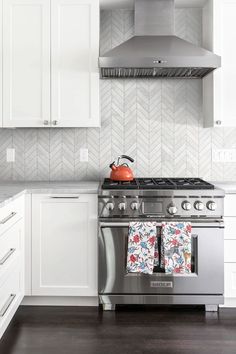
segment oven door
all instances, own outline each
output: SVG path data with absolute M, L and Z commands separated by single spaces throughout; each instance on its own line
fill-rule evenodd
M 99 294 L 186 294 L 223 294 L 224 284 L 224 235 L 222 222 L 215 222 L 196 222 L 192 223 L 192 273 L 188 274 L 168 274 L 155 272 L 151 275 L 132 273 L 126 273 L 127 248 L 128 238 L 129 223 L 117 222 L 101 222 L 99 230 Z M 161 224 L 158 224 L 159 229 Z

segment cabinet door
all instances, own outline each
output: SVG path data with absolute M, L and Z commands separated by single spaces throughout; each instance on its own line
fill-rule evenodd
M 33 195 L 32 204 L 32 295 L 51 295 L 74 296 L 97 296 L 97 290 L 97 195 L 79 195 L 65 196 Z
M 44 121 L 50 120 L 50 0 L 3 0 L 3 65 L 4 69 L 3 74 L 3 127 L 38 127 L 43 126 Z
M 203 79 L 203 104 L 205 119 L 205 127 L 216 126 L 236 126 L 235 84 L 236 76 L 236 68 L 235 64 L 236 58 L 236 47 L 231 44 L 236 42 L 236 31 L 234 30 L 236 14 L 236 0 L 219 0 L 215 1 L 209 0 L 203 13 L 203 30 L 209 34 L 204 36 L 204 45 L 209 49 L 220 55 L 221 55 L 221 67 Z
M 0 26 L 0 82 L 2 83 L 2 26 Z M 3 124 L 2 117 L 2 84 L 0 86 L 0 128 L 1 128 Z M 2 25 L 2 1 L 0 1 L 0 22 Z
M 99 44 L 99 0 L 52 0 L 52 106 L 52 125 L 60 127 L 97 127 L 100 125 L 99 112 L 99 77 L 98 68 Z

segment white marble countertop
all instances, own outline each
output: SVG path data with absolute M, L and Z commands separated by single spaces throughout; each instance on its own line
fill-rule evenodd
M 98 192 L 99 182 L 65 182 L 19 182 L 0 182 L 0 207 L 2 207 L 16 198 L 25 193 L 48 194 L 76 194 L 78 193 L 95 194 Z
M 214 182 L 214 181 L 210 183 L 214 184 L 217 187 L 222 189 L 224 190 L 226 194 L 232 194 L 236 193 L 236 181 L 234 182 L 233 180 L 232 182 L 228 181 L 224 182 L 225 181 L 219 182 Z

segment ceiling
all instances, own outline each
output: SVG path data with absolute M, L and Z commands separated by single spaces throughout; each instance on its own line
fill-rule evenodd
M 100 0 L 100 4 L 101 8 L 105 9 L 120 8 L 132 8 L 134 4 L 134 0 Z M 206 2 L 206 0 L 175 0 L 175 3 L 176 7 L 203 7 L 203 6 Z

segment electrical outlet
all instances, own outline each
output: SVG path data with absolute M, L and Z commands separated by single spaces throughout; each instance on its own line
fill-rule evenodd
M 88 162 L 88 149 L 86 148 L 81 148 L 80 151 L 80 161 L 83 162 Z
M 15 149 L 13 148 L 8 148 L 6 151 L 6 161 L 9 162 L 15 162 Z
M 223 163 L 230 162 L 236 162 L 236 149 L 213 149 L 212 152 L 212 161 L 215 162 Z

